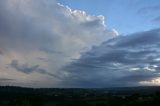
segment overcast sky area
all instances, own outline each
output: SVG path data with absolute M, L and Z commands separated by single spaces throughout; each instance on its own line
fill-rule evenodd
M 20 86 L 31 87 L 39 87 L 46 88 L 50 87 L 79 88 L 111 87 L 134 86 L 145 86 L 160 85 L 160 25 L 160 1 L 158 0 L 150 1 L 152 0 L 101 0 L 97 1 L 89 0 L 81 0 L 77 1 L 73 0 L 0 0 L 0 85 Z

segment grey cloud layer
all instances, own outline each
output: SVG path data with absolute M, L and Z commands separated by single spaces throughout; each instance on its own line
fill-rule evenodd
M 143 82 L 148 82 L 148 84 L 153 84 L 152 81 L 153 80 L 160 77 L 160 62 L 160 54 L 159 56 L 160 51 L 159 46 L 160 48 L 160 29 L 156 29 L 154 30 L 148 31 L 134 34 L 126 36 L 120 36 L 114 39 L 112 39 L 101 44 L 100 46 L 94 47 L 89 51 L 86 53 L 82 55 L 80 59 L 76 60 L 65 67 L 64 66 L 64 70 L 67 70 L 70 74 L 69 73 L 68 83 L 72 85 L 76 84 L 76 86 L 95 87 L 99 87 L 120 86 L 134 86 L 146 84 Z

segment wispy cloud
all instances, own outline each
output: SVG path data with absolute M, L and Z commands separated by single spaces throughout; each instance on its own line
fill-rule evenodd
M 160 16 L 157 16 L 157 17 L 152 20 L 152 21 L 156 23 L 156 22 L 160 22 Z
M 2 78 L 0 78 L 0 81 L 7 81 L 14 80 L 14 79 Z
M 139 14 L 144 14 L 152 12 L 155 12 L 160 10 L 160 5 L 155 5 L 151 6 L 148 6 L 140 8 L 137 12 Z

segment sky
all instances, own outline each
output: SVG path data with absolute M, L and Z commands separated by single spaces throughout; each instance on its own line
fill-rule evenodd
M 46 88 L 50 87 L 63 88 L 98 88 L 111 87 L 134 86 L 145 86 L 160 85 L 160 49 L 159 51 L 160 43 L 160 29 L 159 25 L 160 21 L 160 1 L 158 0 L 150 1 L 152 0 L 133 0 L 135 1 L 127 0 L 102 0 L 98 1 L 84 0 L 79 1 L 71 0 L 1 0 L 0 3 L 0 85 L 20 86 L 29 87 L 37 87 Z

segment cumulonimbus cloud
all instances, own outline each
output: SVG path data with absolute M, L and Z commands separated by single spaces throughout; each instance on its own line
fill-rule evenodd
M 58 70 L 66 64 L 74 59 L 78 59 L 80 57 L 81 53 L 86 51 L 94 45 L 97 45 L 106 40 L 112 38 L 117 35 L 117 31 L 107 30 L 104 23 L 104 16 L 92 16 L 87 14 L 83 11 L 79 10 L 72 10 L 68 7 L 60 4 L 55 0 L 1 0 L 0 3 L 0 65 L 0 69 L 3 70 L 1 75 L 5 76 L 7 78 L 16 79 L 25 85 L 25 81 L 27 83 L 26 85 L 32 81 L 39 81 L 39 86 L 43 86 L 48 83 L 44 83 L 45 81 L 53 84 L 50 86 L 56 86 L 56 85 L 60 79 L 56 79 L 67 75 L 68 72 L 62 72 Z M 39 74 L 33 74 L 37 67 L 31 68 L 28 73 L 27 71 L 19 67 L 19 64 L 13 64 L 14 60 L 16 60 L 21 63 L 30 66 L 35 66 L 35 64 L 39 68 L 44 70 L 39 71 Z M 58 75 L 58 77 L 53 79 L 44 75 L 43 79 L 41 74 L 54 75 Z M 30 67 L 22 67 L 26 69 Z M 24 77 L 17 77 L 22 76 Z

